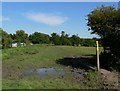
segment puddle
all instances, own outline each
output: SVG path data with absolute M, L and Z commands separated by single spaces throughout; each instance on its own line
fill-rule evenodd
M 30 70 L 26 70 L 24 73 L 25 76 L 39 76 L 43 77 L 48 76 L 61 76 L 65 75 L 65 73 L 62 69 L 48 68 L 39 68 L 41 69 L 36 69 L 32 70 L 34 69 Z
M 78 73 L 79 72 L 73 71 L 73 72 L 61 69 L 53 68 L 41 68 L 37 69 L 31 69 L 24 71 L 23 75 L 24 73 L 24 76 L 34 76 L 47 77 L 49 76 L 54 77 L 64 76 L 68 76 L 72 75 L 74 77 L 83 77 L 84 72 L 82 72 L 82 71 Z

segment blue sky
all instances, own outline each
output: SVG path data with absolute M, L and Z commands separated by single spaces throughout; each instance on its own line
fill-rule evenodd
M 2 5 L 2 14 L 0 17 L 2 17 L 2 23 L 2 27 L 6 32 L 11 33 L 15 33 L 16 30 L 20 30 L 21 29 L 26 31 L 26 33 L 31 34 L 35 32 L 35 31 L 48 34 L 50 35 L 51 33 L 55 32 L 59 34 L 63 30 L 67 33 L 71 35 L 73 34 L 77 34 L 81 37 L 85 38 L 89 38 L 96 37 L 96 35 L 91 35 L 89 31 L 88 32 L 88 27 L 86 26 L 87 22 L 87 14 L 88 14 L 94 9 L 98 6 L 104 5 L 107 6 L 113 6 L 118 7 L 118 3 L 116 2 L 94 2 L 74 2 L 76 3 L 70 2 L 59 2 L 61 3 L 55 2 L 44 2 L 46 3 L 38 2 L 3 2 Z

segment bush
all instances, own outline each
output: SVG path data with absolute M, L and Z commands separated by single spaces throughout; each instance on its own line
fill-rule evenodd
M 100 55 L 100 61 L 101 67 L 102 67 L 109 70 L 113 70 L 120 71 L 120 59 L 116 56 L 114 55 L 110 52 L 102 52 Z

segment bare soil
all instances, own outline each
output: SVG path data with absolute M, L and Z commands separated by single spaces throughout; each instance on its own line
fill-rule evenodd
M 120 88 L 120 73 L 118 72 L 109 71 L 105 69 L 102 69 L 101 67 L 99 77 L 95 80 L 99 80 L 97 81 L 101 84 L 99 84 L 100 89 L 114 89 L 119 90 Z M 95 60 L 91 59 L 91 57 L 81 56 L 71 55 L 66 56 L 64 57 L 70 60 L 71 58 L 73 61 L 77 60 L 78 61 L 79 59 L 80 64 L 84 66 L 82 67 L 86 67 L 84 68 L 87 69 L 85 68 L 95 70 L 96 69 L 96 65 Z M 77 80 L 81 79 L 82 78 L 77 78 Z M 84 84 L 84 79 L 82 79 L 82 80 Z M 83 69 L 79 68 L 82 70 L 85 70 Z M 76 62 L 72 63 L 75 64 L 75 63 Z M 73 70 L 76 71 L 76 69 Z
M 101 75 L 101 79 L 103 83 L 103 89 L 120 89 L 120 80 L 119 82 L 120 78 L 120 73 L 116 72 L 111 72 L 107 70 L 103 69 L 100 70 Z

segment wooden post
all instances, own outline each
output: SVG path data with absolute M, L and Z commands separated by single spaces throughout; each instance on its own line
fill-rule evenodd
M 97 40 L 96 43 L 96 49 L 97 61 L 97 69 L 99 72 L 100 68 L 99 57 L 99 45 Z

